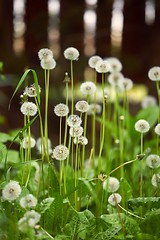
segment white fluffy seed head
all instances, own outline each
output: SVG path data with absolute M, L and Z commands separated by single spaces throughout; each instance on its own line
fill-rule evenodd
M 10 202 L 15 200 L 20 196 L 21 192 L 21 188 L 18 182 L 14 181 L 11 180 L 8 184 L 7 183 L 2 191 L 2 197 L 3 199 L 8 201 Z
M 145 120 L 143 119 L 138 120 L 135 124 L 135 130 L 141 133 L 145 133 L 149 131 L 150 127 L 149 123 Z
M 103 183 L 103 189 L 109 191 L 107 192 L 112 192 L 112 193 L 117 191 L 119 189 L 120 185 L 120 183 L 118 179 L 114 177 L 110 177 L 106 179 Z
M 72 127 L 70 128 L 69 133 L 71 136 L 76 138 L 81 136 L 83 133 L 83 127 L 79 126 L 80 127 L 73 127 L 75 128 Z
M 35 103 L 31 102 L 26 102 L 22 103 L 22 104 L 20 109 L 22 113 L 23 114 L 27 116 L 35 116 L 37 112 L 37 107 Z
M 20 199 L 20 206 L 23 208 L 32 208 L 36 206 L 37 204 L 37 199 L 31 194 L 27 194 L 26 196 Z
M 35 147 L 36 143 L 35 139 L 32 137 L 28 138 L 30 137 L 24 137 L 21 143 L 22 147 L 22 148 L 26 149 Z
M 142 108 L 144 108 L 144 109 L 149 107 L 156 106 L 157 105 L 157 101 L 155 97 L 151 96 L 148 96 L 144 97 L 144 98 L 141 103 Z
M 160 167 L 160 156 L 156 154 L 151 154 L 146 158 L 146 162 L 147 166 L 149 166 L 151 168 L 156 168 Z
M 118 58 L 114 57 L 110 57 L 103 60 L 106 61 L 107 61 L 110 67 L 110 72 L 120 72 L 122 69 L 122 64 Z
M 45 152 L 44 145 L 47 150 L 47 146 L 46 145 L 48 145 L 48 151 L 47 151 L 50 155 L 52 152 L 52 144 L 50 139 L 47 139 L 48 143 L 46 144 L 46 141 L 44 137 L 44 139 L 38 138 L 36 142 L 36 147 L 39 153 L 42 154 Z
M 117 193 L 114 193 L 110 195 L 108 199 L 109 204 L 113 206 L 115 206 L 120 203 L 122 199 L 121 195 Z
M 87 95 L 91 95 L 95 93 L 96 91 L 96 86 L 93 82 L 89 81 L 82 83 L 80 87 L 80 90 L 82 94 Z
M 30 210 L 32 211 L 28 211 L 24 214 L 24 218 L 26 218 L 28 223 L 30 227 L 34 227 L 40 220 L 41 215 L 37 212 L 34 210 Z
M 69 60 L 78 60 L 79 56 L 79 52 L 76 48 L 72 47 L 67 48 L 64 52 L 64 57 Z
M 110 71 L 110 66 L 108 62 L 103 60 L 98 60 L 100 61 L 97 61 L 95 68 L 98 73 L 106 73 Z
M 123 74 L 119 72 L 111 72 L 113 73 L 109 74 L 108 79 L 108 81 L 112 87 L 118 87 L 118 84 L 119 80 L 124 78 Z
M 88 65 L 92 68 L 95 68 L 96 64 L 99 60 L 101 60 L 103 59 L 99 56 L 95 55 L 95 56 L 90 57 L 88 61 Z
M 74 144 L 76 144 L 87 145 L 88 143 L 88 139 L 84 136 L 80 136 L 76 138 L 74 138 L 74 142 L 73 140 Z
M 48 61 L 52 59 L 53 57 L 53 53 L 50 49 L 46 48 L 42 48 L 44 49 L 40 49 L 38 53 L 38 56 L 40 60 L 43 60 Z
M 54 107 L 54 113 L 59 117 L 63 117 L 68 115 L 69 111 L 69 109 L 67 105 L 62 103 L 58 104 Z
M 69 151 L 67 147 L 63 145 L 57 145 L 54 149 L 52 153 L 52 158 L 56 158 L 55 159 L 60 161 L 62 160 L 65 160 L 68 156 L 69 155 Z
M 159 187 L 160 185 L 160 175 L 158 172 L 156 175 L 155 173 L 152 177 L 151 182 L 154 187 Z
M 89 114 L 87 115 L 93 115 L 94 113 L 99 114 L 100 114 L 102 110 L 102 106 L 99 104 L 89 104 L 89 108 L 87 113 Z
M 74 127 L 72 128 L 76 127 L 79 127 L 81 125 L 82 121 L 82 119 L 77 115 L 72 114 L 72 115 L 69 116 L 67 120 L 67 123 L 69 127 Z
M 150 69 L 148 72 L 148 76 L 150 80 L 155 81 L 160 81 L 160 67 L 159 66 L 155 66 L 151 68 Z
M 155 130 L 154 128 L 156 134 L 160 136 L 160 123 L 159 123 L 155 126 Z
M 89 107 L 89 105 L 87 101 L 81 100 L 82 101 L 78 101 L 75 106 L 76 110 L 83 113 L 88 111 Z
M 30 86 L 25 88 L 24 93 L 29 97 L 36 97 L 37 95 L 35 84 L 33 84 Z M 39 85 L 38 88 L 39 94 L 41 91 L 41 89 Z
M 133 86 L 133 81 L 131 79 L 127 78 L 120 78 L 118 82 L 118 86 L 119 90 L 123 92 L 126 91 L 130 90 Z
M 47 61 L 42 59 L 40 63 L 41 67 L 44 69 L 51 70 L 55 68 L 56 66 L 56 62 L 53 58 Z

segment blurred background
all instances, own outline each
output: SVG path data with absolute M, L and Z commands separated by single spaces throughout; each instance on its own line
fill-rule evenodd
M 1 35 L 0 40 L 0 104 L 0 131 L 6 131 L 23 125 L 23 117 L 19 110 L 20 106 L 19 92 L 13 100 L 10 111 L 8 111 L 8 104 L 16 85 L 26 68 L 34 68 L 37 72 L 39 78 L 39 82 L 43 85 L 43 71 L 40 67 L 37 52 L 44 47 L 48 47 L 53 51 L 54 57 L 57 62 L 57 67 L 52 71 L 51 78 L 51 105 L 50 110 L 53 117 L 53 108 L 55 104 L 59 103 L 61 95 L 61 87 L 65 87 L 63 82 L 65 72 L 69 70 L 69 64 L 62 54 L 67 47 L 76 47 L 80 53 L 80 59 L 74 64 L 75 72 L 75 82 L 79 83 L 85 80 L 90 80 L 90 71 L 88 67 L 88 60 L 91 56 L 96 55 L 103 57 L 116 57 L 123 63 L 123 74 L 127 77 L 133 80 L 134 84 L 144 84 L 147 88 L 149 94 L 155 95 L 155 84 L 148 79 L 148 71 L 151 66 L 160 66 L 160 0 L 76 0 L 0 0 L 0 31 Z

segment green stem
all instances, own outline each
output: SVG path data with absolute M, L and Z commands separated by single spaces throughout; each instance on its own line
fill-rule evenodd
M 135 214 L 134 214 L 131 212 L 122 207 L 122 206 L 118 204 L 119 208 L 120 208 L 125 212 L 128 214 L 129 214 L 139 219 L 140 219 L 144 220 L 145 218 L 139 216 Z
M 31 130 L 29 125 L 28 130 L 28 137 L 27 135 L 28 139 L 28 143 L 27 154 L 26 153 L 27 157 L 27 161 L 29 161 L 28 174 L 27 179 L 25 185 L 26 188 L 27 186 L 29 181 L 31 169 L 31 141 L 30 143 L 31 139 Z M 31 122 L 30 121 L 30 116 L 27 116 L 27 123 Z
M 101 157 L 104 144 L 105 132 L 105 100 L 104 87 L 104 83 L 105 85 L 104 80 L 104 73 L 102 73 L 102 84 L 103 100 L 103 104 L 102 119 L 101 127 L 100 140 L 100 146 L 98 160 L 98 172 L 102 171 L 101 170 Z
M 66 116 L 65 121 L 65 126 L 64 139 L 64 145 L 66 145 L 67 137 L 67 127 L 68 129 L 67 120 L 68 116 Z M 66 81 L 66 104 L 68 107 L 68 81 Z
M 158 122 L 160 122 L 160 82 L 158 81 L 156 81 L 156 86 L 158 98 L 159 114 L 158 117 Z
M 71 114 L 73 114 L 74 110 L 74 86 L 73 73 L 73 62 L 71 59 L 70 63 L 71 73 L 71 92 L 72 96 L 71 107 Z
M 60 121 L 59 132 L 59 144 L 61 144 L 62 140 L 61 142 L 62 129 L 62 117 L 60 117 Z
M 44 77 L 46 77 L 45 84 L 45 118 L 44 129 L 45 145 L 46 152 L 47 156 L 47 158 L 49 161 L 48 156 L 48 109 L 49 93 L 49 75 L 50 71 L 48 69 L 47 74 L 48 75 Z
M 85 155 L 85 150 L 86 146 L 84 144 L 82 147 L 82 166 L 81 167 L 83 172 L 84 167 Z M 88 117 L 87 111 L 84 116 L 84 137 L 86 137 L 87 125 L 87 115 Z
M 92 168 L 95 169 L 95 161 L 96 147 L 95 148 L 96 144 L 96 92 L 95 90 L 94 97 L 94 110 L 92 118 L 92 147 L 93 151 L 92 164 Z M 95 86 L 97 82 L 97 73 L 95 70 L 95 75 L 94 80 Z
M 142 197 L 143 193 L 143 175 L 142 170 L 141 168 L 140 181 L 140 197 Z M 143 154 L 143 133 L 141 133 L 141 154 Z M 142 162 L 143 164 L 143 161 Z

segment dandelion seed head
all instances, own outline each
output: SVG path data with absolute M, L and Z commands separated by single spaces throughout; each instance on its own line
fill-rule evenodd
M 18 223 L 18 227 L 19 231 L 24 232 L 22 233 L 27 233 L 28 231 L 29 226 L 28 225 L 27 219 L 24 217 L 23 217 L 19 219 Z
M 118 118 L 122 121 L 124 121 L 125 118 L 124 115 L 122 115 Z
M 69 151 L 67 147 L 63 145 L 57 145 L 54 149 L 52 153 L 52 158 L 56 158 L 55 159 L 60 161 L 62 160 L 65 160 L 68 156 L 69 155 Z
M 96 91 L 96 86 L 93 82 L 89 81 L 82 83 L 80 87 L 80 90 L 82 94 L 87 95 L 91 95 L 95 93 Z
M 141 133 L 145 133 L 149 131 L 150 127 L 149 123 L 145 120 L 143 119 L 138 120 L 135 124 L 135 130 Z
M 34 210 L 30 210 L 32 211 L 27 211 L 24 215 L 24 219 L 25 217 L 27 221 L 29 226 L 32 227 L 33 227 L 40 221 L 41 215 L 37 212 Z
M 108 199 L 109 204 L 113 206 L 115 206 L 120 203 L 122 199 L 121 195 L 117 193 L 114 193 L 110 195 Z
M 112 192 L 112 193 L 117 191 L 119 189 L 120 185 L 120 183 L 118 179 L 114 177 L 110 177 L 106 179 L 103 183 L 103 189 L 109 191 L 107 192 Z
M 33 162 L 32 160 L 31 164 L 35 169 L 35 174 L 34 179 L 37 184 L 39 182 L 40 174 L 40 167 L 38 163 L 37 162 Z M 51 154 L 52 150 L 52 148 L 50 152 Z
M 99 56 L 95 55 L 95 56 L 90 57 L 88 61 L 88 65 L 92 68 L 95 68 L 96 64 L 99 60 L 101 60 L 103 59 Z
M 31 148 L 35 147 L 36 143 L 35 139 L 32 137 L 28 138 L 30 137 L 24 137 L 21 143 L 22 147 L 22 148 L 27 149 L 30 147 Z
M 73 127 L 75 128 L 72 127 L 70 128 L 69 133 L 71 136 L 76 138 L 81 136 L 83 133 L 83 127 L 79 126 L 80 127 Z
M 46 145 L 46 141 L 44 137 L 44 139 L 38 138 L 36 142 L 36 147 L 40 154 L 43 154 L 45 152 L 44 145 Z M 50 139 L 47 139 L 48 143 L 47 145 L 48 145 L 48 151 L 47 151 L 50 155 L 52 152 L 52 144 Z M 45 147 L 47 150 L 47 146 Z
M 112 87 L 118 87 L 119 83 L 118 83 L 120 79 L 123 79 L 124 77 L 122 73 L 118 72 L 112 72 L 114 73 L 110 73 L 108 77 L 108 81 Z
M 149 166 L 151 168 L 156 168 L 160 167 L 160 156 L 156 154 L 151 154 L 146 158 L 146 162 L 147 166 Z
M 99 114 L 100 114 L 102 110 L 102 106 L 99 104 L 89 104 L 89 108 L 87 113 L 89 114 L 87 115 L 93 115 L 94 113 Z
M 69 116 L 67 120 L 67 123 L 69 127 L 74 127 L 72 128 L 76 127 L 79 127 L 81 125 L 82 121 L 82 119 L 77 115 L 72 114 L 72 115 Z
M 131 79 L 127 78 L 120 78 L 118 81 L 118 86 L 119 90 L 123 92 L 126 91 L 130 90 L 133 86 L 133 81 Z
M 42 59 L 40 63 L 41 67 L 44 69 L 51 70 L 55 68 L 56 66 L 56 62 L 53 58 L 47 61 Z
M 159 123 L 155 126 L 154 130 L 156 134 L 160 136 L 160 123 Z
M 38 56 L 40 60 L 43 60 L 48 61 L 52 59 L 53 57 L 53 53 L 50 49 L 46 48 L 42 48 L 44 49 L 40 49 L 38 53 Z
M 74 144 L 78 144 L 76 143 L 83 145 L 87 145 L 88 143 L 88 139 L 84 136 L 80 136 L 76 138 L 74 138 L 74 142 L 73 140 Z
M 54 113 L 59 117 L 63 117 L 68 115 L 69 111 L 69 109 L 67 105 L 62 103 L 58 104 L 54 107 Z
M 156 175 L 155 173 L 152 177 L 151 182 L 154 187 L 159 187 L 160 185 L 160 175 L 158 172 Z
M 106 61 L 107 61 L 110 67 L 110 72 L 120 72 L 122 69 L 122 64 L 118 58 L 114 57 L 110 57 L 103 60 Z
M 23 208 L 32 208 L 36 206 L 37 204 L 37 199 L 31 194 L 27 194 L 26 196 L 20 199 L 20 206 Z
M 155 81 L 160 81 L 160 67 L 159 66 L 155 66 L 151 68 L 150 69 L 148 72 L 148 76 L 150 80 Z
M 35 84 L 33 84 L 30 86 L 25 88 L 24 93 L 25 94 L 29 97 L 36 97 L 37 95 L 36 88 Z M 39 94 L 41 91 L 41 89 L 39 85 L 38 84 L 38 88 Z
M 141 103 L 142 108 L 144 109 L 149 107 L 156 106 L 157 105 L 157 101 L 155 97 L 151 96 L 148 96 L 144 97 L 144 98 Z
M 21 106 L 20 111 L 21 109 L 22 114 L 26 115 L 27 116 L 35 116 L 37 112 L 37 107 L 35 103 L 31 102 L 24 102 Z
M 78 60 L 79 56 L 79 52 L 76 48 L 72 47 L 67 48 L 64 52 L 64 57 L 69 60 Z
M 103 60 L 98 60 L 100 61 L 97 61 L 95 68 L 98 73 L 106 73 L 110 71 L 110 66 L 108 62 Z
M 76 110 L 83 113 L 88 111 L 89 107 L 89 105 L 87 101 L 81 100 L 82 101 L 78 101 L 75 106 Z
M 15 200 L 20 196 L 21 192 L 21 188 L 18 182 L 11 180 L 8 184 L 7 183 L 2 191 L 2 197 L 3 199 L 8 201 L 11 202 Z

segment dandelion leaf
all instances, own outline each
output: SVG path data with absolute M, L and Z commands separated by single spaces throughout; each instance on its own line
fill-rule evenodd
M 160 209 L 156 209 L 158 210 L 153 210 L 150 212 L 146 214 L 145 219 L 140 225 L 141 228 L 144 233 L 147 233 L 152 235 L 156 237 L 158 238 L 156 239 L 160 239 Z

